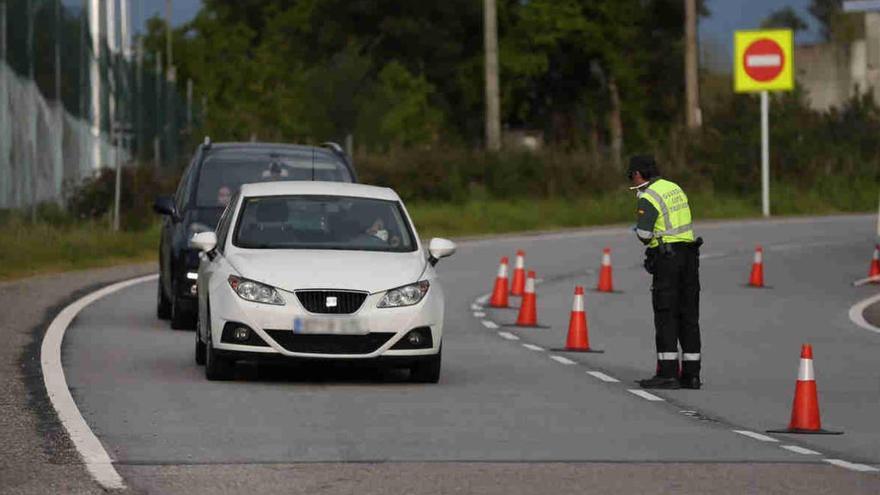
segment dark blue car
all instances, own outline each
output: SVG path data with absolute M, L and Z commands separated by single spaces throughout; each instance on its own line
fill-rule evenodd
M 197 290 L 196 281 L 199 262 L 198 251 L 189 247 L 189 240 L 194 233 L 214 230 L 222 212 L 242 184 L 273 181 L 300 180 L 343 182 L 356 182 L 356 175 L 350 160 L 338 145 L 330 143 L 319 146 L 312 146 L 266 143 L 212 143 L 207 139 L 200 145 L 182 177 L 175 195 L 157 198 L 153 209 L 164 216 L 159 252 L 160 272 L 157 299 L 157 316 L 161 319 L 170 319 L 172 328 L 179 329 L 195 328 L 197 313 Z

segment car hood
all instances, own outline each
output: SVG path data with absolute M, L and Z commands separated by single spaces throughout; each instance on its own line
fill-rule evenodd
M 302 289 L 340 289 L 365 291 L 375 293 L 417 282 L 424 272 L 427 261 L 421 251 L 409 253 L 397 253 L 362 251 L 322 250 L 262 250 L 258 252 L 236 253 L 226 258 L 242 277 L 265 283 L 287 291 Z

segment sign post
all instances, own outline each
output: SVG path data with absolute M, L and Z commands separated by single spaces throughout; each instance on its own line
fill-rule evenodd
M 736 93 L 760 93 L 761 107 L 761 147 L 762 213 L 764 217 L 770 217 L 769 176 L 769 91 L 791 91 L 794 86 L 793 53 L 793 36 L 791 30 L 764 30 L 760 31 L 735 31 L 734 85 Z

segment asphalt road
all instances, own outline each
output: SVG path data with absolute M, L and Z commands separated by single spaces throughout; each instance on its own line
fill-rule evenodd
M 648 275 L 640 268 L 641 249 L 631 232 L 620 228 L 464 242 L 455 257 L 441 262 L 440 271 L 448 294 L 443 375 L 438 385 L 412 385 L 401 374 L 346 368 L 240 368 L 237 382 L 207 382 L 192 358 L 192 332 L 173 331 L 154 317 L 155 286 L 146 283 L 118 292 L 84 309 L 68 331 L 62 354 L 68 383 L 85 419 L 104 444 L 130 488 L 146 492 L 349 492 L 470 492 L 527 493 L 594 490 L 651 493 L 880 493 L 880 474 L 832 466 L 823 459 L 839 459 L 861 468 L 880 467 L 880 336 L 853 325 L 846 314 L 851 305 L 877 291 L 873 287 L 851 288 L 849 283 L 864 276 L 873 244 L 873 217 L 843 217 L 697 225 L 706 242 L 702 260 L 704 367 L 704 390 L 656 392 L 657 401 L 631 394 L 634 380 L 653 373 L 654 357 Z M 489 328 L 514 321 L 516 311 L 484 311 L 486 316 L 475 317 L 472 303 L 490 290 L 500 255 L 512 255 L 517 248 L 527 250 L 527 265 L 538 272 L 538 316 L 550 329 Z M 824 427 L 846 431 L 840 436 L 772 436 L 775 442 L 733 432 L 740 429 L 759 434 L 788 423 L 801 343 L 813 343 Z M 564 344 L 574 284 L 595 285 L 602 247 L 612 247 L 617 294 L 586 293 L 592 344 L 605 354 L 565 354 L 548 351 Z M 765 277 L 772 289 L 745 288 L 753 250 L 758 242 L 765 247 Z M 586 372 L 599 371 L 620 380 L 609 384 Z

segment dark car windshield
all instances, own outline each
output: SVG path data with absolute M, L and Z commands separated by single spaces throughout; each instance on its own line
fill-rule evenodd
M 319 249 L 411 252 L 417 248 L 410 226 L 398 202 L 366 198 L 331 196 L 304 195 L 300 196 L 279 196 L 246 198 L 242 203 L 233 240 L 234 245 L 242 248 L 263 249 Z
M 343 163 L 330 160 L 324 155 L 313 156 L 309 151 L 298 154 L 281 154 L 227 157 L 219 156 L 208 157 L 203 164 L 199 174 L 196 199 L 196 206 L 200 208 L 223 208 L 242 184 L 273 181 L 309 180 L 340 182 L 352 182 L 351 174 Z

